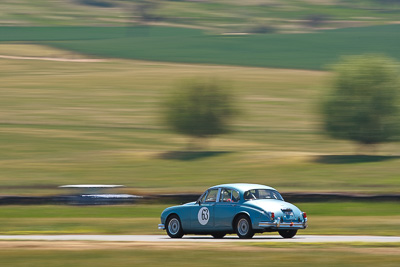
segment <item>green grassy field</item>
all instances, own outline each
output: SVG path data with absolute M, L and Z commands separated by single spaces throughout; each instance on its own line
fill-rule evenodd
M 311 1 L 307 0 L 257 1 L 164 1 L 153 13 L 158 19 L 147 24 L 159 26 L 148 28 L 125 27 L 138 24 L 138 16 L 125 1 L 113 0 L 90 1 L 111 4 L 108 8 L 84 4 L 85 1 L 21 0 L 0 2 L 0 26 L 14 26 L 0 28 L 0 56 L 34 57 L 39 60 L 0 58 L 0 195 L 49 195 L 66 193 L 56 187 L 65 184 L 99 183 L 128 185 L 125 192 L 141 194 L 179 192 L 202 192 L 211 185 L 229 182 L 247 182 L 268 184 L 283 192 L 297 191 L 381 193 L 400 193 L 399 143 L 382 144 L 373 152 L 361 149 L 352 143 L 328 139 L 321 130 L 321 119 L 318 112 L 320 99 L 325 93 L 331 76 L 328 72 L 291 69 L 322 69 L 341 55 L 369 52 L 380 52 L 399 59 L 398 25 L 326 31 L 322 29 L 377 25 L 397 22 L 400 9 L 397 5 L 382 6 L 373 1 Z M 275 244 L 177 245 L 94 242 L 58 242 L 0 241 L 0 266 L 131 266 L 135 265 L 194 266 L 263 266 L 270 264 L 308 266 L 399 266 L 399 244 L 295 244 L 289 245 Z M 162 234 L 157 228 L 160 213 L 168 205 L 133 205 L 127 206 L 77 207 L 67 206 L 2 206 L 0 210 L 0 234 Z M 203 151 L 186 151 L 187 138 L 169 132 L 161 118 L 163 111 L 160 104 L 181 79 L 214 77 L 230 83 L 242 113 L 234 123 L 231 134 L 209 140 Z M 398 203 L 340 202 L 336 203 L 294 203 L 309 214 L 309 227 L 304 234 L 399 235 L 400 214 Z M 255 27 L 267 25 L 281 34 L 235 36 L 222 33 L 250 32 Z M 84 62 L 88 57 L 141 59 L 150 61 L 136 61 L 121 59 L 109 59 L 98 62 Z M 307 25 L 308 15 L 319 15 L 324 19 L 320 25 Z M 243 66 L 271 66 L 289 69 L 269 69 Z M 198 63 L 203 65 L 164 63 L 159 61 Z M 81 60 L 81 62 L 63 62 L 63 58 Z M 45 61 L 43 57 L 61 61 Z M 217 64 L 242 66 L 221 66 Z
M 251 182 L 271 185 L 282 191 L 300 191 L 397 192 L 400 184 L 398 169 L 400 160 L 397 156 L 400 144 L 392 143 L 380 146 L 374 156 L 358 156 L 359 148 L 351 143 L 329 139 L 321 131 L 318 104 L 327 87 L 330 77 L 326 72 L 162 63 L 119 60 L 91 63 L 1 59 L 0 69 L 2 85 L 2 96 L 0 100 L 0 138 L 2 146 L 0 153 L 0 194 L 47 194 L 62 193 L 56 186 L 65 184 L 86 183 L 124 184 L 130 187 L 133 193 L 178 192 L 202 192 L 211 185 L 228 182 Z M 185 151 L 188 140 L 184 137 L 169 132 L 162 121 L 161 103 L 180 80 L 193 77 L 214 77 L 230 82 L 242 112 L 233 124 L 233 133 L 209 140 L 204 152 L 189 152 Z M 34 46 L 23 46 L 5 45 L 0 45 L 0 54 L 38 56 L 51 54 L 56 57 L 63 57 L 65 52 Z
M 160 215 L 163 210 L 170 205 L 147 205 L 113 206 L 83 206 L 79 207 L 73 206 L 3 206 L 0 211 L 0 234 L 165 234 L 165 232 L 157 229 L 157 226 L 160 222 Z M 319 234 L 378 235 L 398 235 L 398 227 L 400 220 L 400 209 L 398 203 L 392 202 L 379 203 L 363 202 L 333 202 L 329 203 L 295 203 L 298 207 L 307 212 L 309 219 L 309 228 L 299 231 L 299 234 Z M 276 236 L 276 233 L 269 233 Z
M 400 37 L 397 33 L 400 29 L 400 25 L 379 26 L 322 31 L 317 33 L 299 34 L 279 34 L 236 36 L 231 36 L 207 34 L 200 30 L 179 28 L 161 27 L 135 27 L 131 28 L 109 27 L 0 27 L 0 41 L 16 41 L 35 42 L 49 45 L 68 50 L 100 57 L 139 59 L 142 60 L 229 65 L 268 67 L 295 69 L 326 69 L 328 65 L 337 61 L 341 56 L 368 53 L 380 53 L 400 60 L 400 53 L 398 49 L 400 45 Z
M 38 242 L 25 244 L 18 243 L 12 248 L 2 249 L 0 253 L 0 265 L 11 265 L 16 267 L 23 266 L 128 266 L 136 265 L 157 266 L 162 262 L 162 266 L 219 266 L 223 265 L 236 266 L 250 265 L 255 266 L 262 266 L 273 263 L 283 266 L 356 266 L 376 265 L 381 266 L 398 266 L 400 259 L 398 247 L 387 248 L 376 246 L 364 248 L 343 245 L 336 247 L 294 246 L 288 251 L 284 248 L 271 248 L 242 245 L 238 246 L 226 244 L 222 246 L 208 244 L 208 248 L 198 244 L 194 245 L 190 244 L 178 246 L 174 245 L 158 247 L 153 245 L 137 245 L 129 243 L 124 245 L 112 243 L 98 244 L 93 244 L 81 242 L 65 243 L 43 243 Z M 58 249 L 50 247 L 55 245 Z M 12 242 L 9 246 L 13 246 Z

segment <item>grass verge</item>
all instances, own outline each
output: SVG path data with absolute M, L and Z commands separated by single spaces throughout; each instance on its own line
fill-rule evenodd
M 131 206 L 85 206 L 81 207 L 69 206 L 3 206 L 0 210 L 0 218 L 2 222 L 0 229 L 0 234 L 131 234 L 165 234 L 156 228 L 160 221 L 160 213 L 169 205 L 135 205 Z M 309 215 L 309 228 L 299 231 L 299 234 L 319 234 L 324 235 L 328 234 L 349 235 L 398 235 L 398 226 L 400 222 L 400 211 L 397 203 L 375 203 L 353 202 L 344 202 L 340 203 L 294 203 Z M 371 209 L 377 212 L 371 214 Z
M 1 249 L 0 254 L 0 263 L 15 266 L 40 266 L 108 266 L 113 265 L 124 266 L 141 265 L 156 266 L 162 262 L 163 266 L 219 266 L 223 265 L 236 266 L 248 265 L 255 266 L 264 266 L 268 263 L 279 262 L 279 266 L 322 266 L 363 266 L 367 265 L 390 266 L 397 266 L 400 260 L 399 247 L 379 247 L 379 245 L 371 247 L 365 247 L 321 245 L 313 247 L 304 247 L 300 245 L 283 248 L 277 247 L 263 247 L 243 245 L 233 245 L 229 244 L 219 245 L 208 244 L 204 246 L 199 244 L 191 245 L 161 245 L 122 243 L 103 243 L 75 242 L 23 242 L 11 241 L 6 249 L 0 242 Z

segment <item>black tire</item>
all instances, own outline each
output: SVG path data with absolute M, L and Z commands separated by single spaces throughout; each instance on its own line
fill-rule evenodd
M 280 230 L 278 231 L 280 235 L 284 238 L 291 238 L 295 236 L 297 232 L 297 230 Z
M 172 215 L 167 219 L 166 224 L 166 230 L 168 235 L 172 238 L 181 238 L 184 234 L 179 216 L 175 215 Z
M 223 233 L 215 233 L 211 235 L 216 239 L 221 239 L 227 234 Z
M 236 220 L 235 223 L 235 231 L 239 238 L 244 239 L 249 239 L 253 237 L 254 235 L 254 230 L 253 232 L 251 221 L 249 217 L 245 215 L 239 215 Z

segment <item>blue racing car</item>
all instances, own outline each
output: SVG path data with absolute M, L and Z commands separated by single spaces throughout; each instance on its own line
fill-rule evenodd
M 294 205 L 284 201 L 281 195 L 274 188 L 267 186 L 255 184 L 225 184 L 212 187 L 205 191 L 196 202 L 192 202 L 178 206 L 169 207 L 162 212 L 161 217 L 161 224 L 159 224 L 159 229 L 166 230 L 168 235 L 172 238 L 180 238 L 186 234 L 210 234 L 215 238 L 222 238 L 227 234 L 231 234 L 235 233 L 241 238 L 252 238 L 255 233 L 270 232 L 278 231 L 283 238 L 291 238 L 296 235 L 298 229 L 305 229 L 307 226 L 307 215 Z

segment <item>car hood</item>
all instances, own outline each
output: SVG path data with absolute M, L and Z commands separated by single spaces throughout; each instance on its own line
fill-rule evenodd
M 274 212 L 276 216 L 282 214 L 282 208 L 283 210 L 287 209 L 291 209 L 294 213 L 295 215 L 299 216 L 301 213 L 300 209 L 298 208 L 294 205 L 285 201 L 268 199 L 264 199 L 260 200 L 254 200 L 245 202 L 243 205 L 253 207 L 259 209 L 261 209 L 267 212 Z

